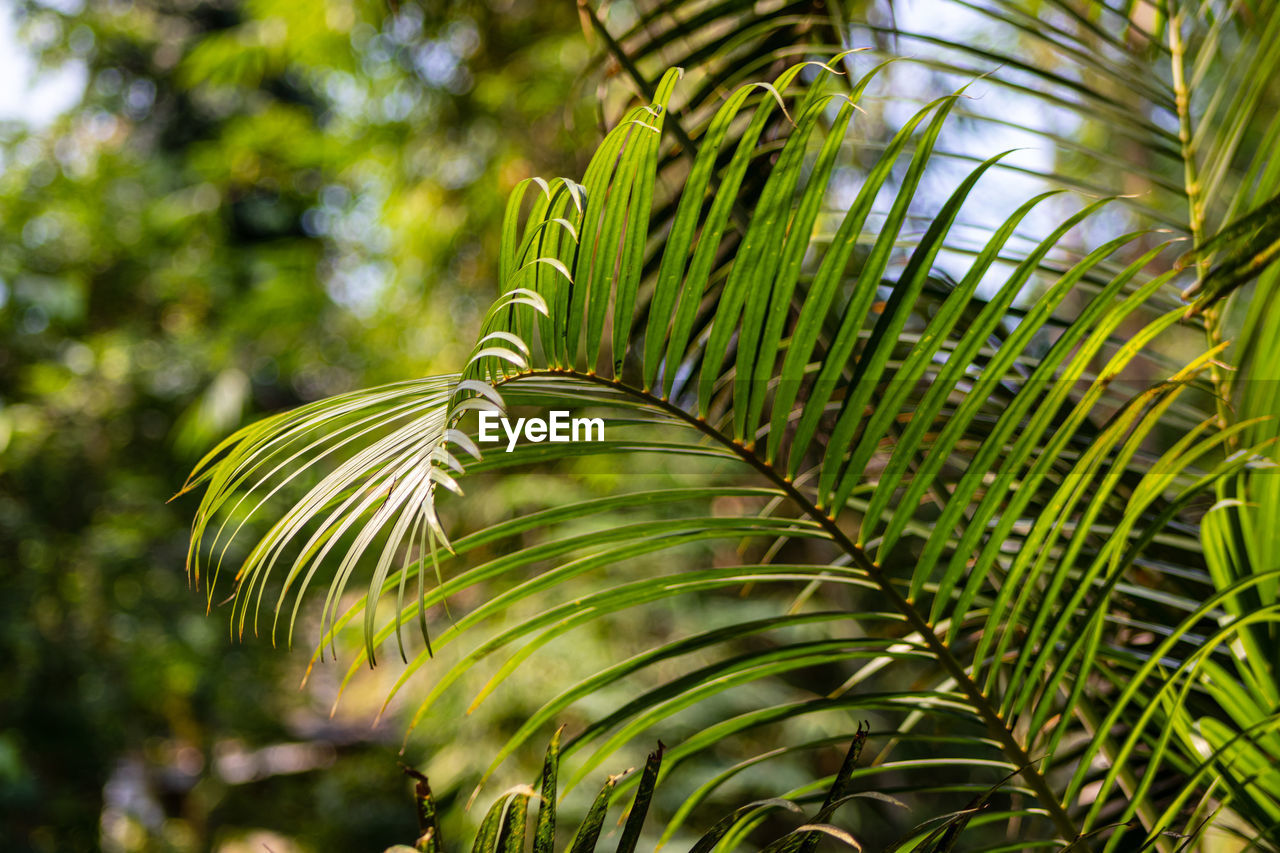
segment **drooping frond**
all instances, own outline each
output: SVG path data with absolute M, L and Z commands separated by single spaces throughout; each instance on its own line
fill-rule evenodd
M 587 698 L 646 673 L 677 670 L 576 731 L 562 752 L 582 756 L 570 786 L 634 739 L 673 729 L 664 774 L 722 744 L 814 719 L 845 728 L 865 716 L 883 749 L 845 781 L 870 786 L 896 779 L 914 796 L 982 798 L 960 827 L 970 834 L 1004 820 L 1048 844 L 1117 844 L 1134 833 L 1163 848 L 1169 826 L 1183 832 L 1218 779 L 1197 763 L 1258 760 L 1229 735 L 1208 739 L 1213 755 L 1197 753 L 1188 697 L 1231 700 L 1204 687 L 1204 675 L 1233 662 L 1225 650 L 1272 624 L 1274 608 L 1238 608 L 1247 590 L 1275 592 L 1266 573 L 1225 581 L 1182 558 L 1196 551 L 1194 504 L 1220 485 L 1259 471 L 1257 421 L 1173 420 L 1170 411 L 1197 413 L 1223 343 L 1172 364 L 1153 349 L 1183 318 L 1182 308 L 1152 313 L 1152 302 L 1179 274 L 1166 247 L 1141 229 L 1078 251 L 1077 230 L 1108 203 L 1091 201 L 1027 246 L 1018 228 L 1051 192 L 1016 207 L 976 250 L 955 252 L 953 229 L 1003 155 L 980 162 L 937 204 L 922 206 L 935 152 L 961 95 L 948 93 L 917 110 L 886 142 L 843 209 L 831 209 L 838 164 L 856 150 L 859 101 L 881 67 L 833 91 L 836 68 L 805 62 L 730 93 L 705 125 L 669 222 L 652 218 L 678 73 L 664 75 L 652 103 L 632 109 L 602 143 L 581 181 L 525 182 L 513 195 L 502 237 L 503 297 L 493 306 L 462 380 L 432 380 L 344 397 L 262 423 L 228 440 L 194 475 L 209 487 L 197 521 L 192 560 L 225 540 L 213 518 L 231 518 L 228 534 L 309 462 L 334 464 L 250 553 L 236 580 L 240 624 L 256 609 L 275 561 L 297 542 L 276 602 L 297 601 L 331 551 L 335 557 L 320 648 L 361 617 L 366 644 L 353 672 L 401 627 L 467 590 L 473 602 L 406 667 L 400 685 L 432 665 L 420 720 L 465 672 L 493 660 L 496 667 L 478 702 L 545 648 L 592 623 L 641 607 L 746 588 L 760 594 L 723 602 L 728 620 L 668 638 L 554 693 L 505 746 L 495 765 Z M 471 464 L 469 474 L 510 472 L 523 465 L 653 457 L 660 468 L 687 465 L 698 484 L 555 503 L 458 537 L 443 555 L 432 487 L 453 487 L 448 446 L 473 447 L 460 430 L 467 408 L 591 408 L 614 426 L 604 442 L 529 442 Z M 378 553 L 365 597 L 336 612 L 363 552 Z M 690 730 L 680 716 L 712 702 L 735 712 Z M 785 686 L 786 675 L 817 669 L 829 682 L 820 694 Z M 929 828 L 907 839 L 906 849 L 955 841 Z M 472 644 L 445 667 L 430 654 L 463 639 Z M 743 562 L 711 561 L 708 548 L 737 545 Z M 395 616 L 378 625 L 377 601 L 395 595 Z M 690 803 L 709 797 L 732 773 L 698 787 Z M 419 529 L 428 532 L 425 549 L 402 547 Z M 436 558 L 434 589 L 422 580 Z
M 495 361 L 526 369 L 528 349 L 519 338 L 499 329 L 489 329 L 475 345 L 465 375 L 403 382 L 323 400 L 246 427 L 224 440 L 200 461 L 179 494 L 202 486 L 206 488 L 194 521 L 187 571 L 198 582 L 203 565 L 213 564 L 208 586 L 210 608 L 221 568 L 241 529 L 283 490 L 317 470 L 327 469 L 242 557 L 236 554 L 233 630 L 242 637 L 251 615 L 255 634 L 261 602 L 278 562 L 289 565 L 276 596 L 271 634 L 275 638 L 281 614 L 288 611 L 287 639 L 291 643 L 300 606 L 320 567 L 335 559 L 338 565 L 324 601 L 320 629 L 338 619 L 345 587 L 368 552 L 377 552 L 364 618 L 365 637 L 374 636 L 379 591 L 390 576 L 397 578 L 395 629 L 401 656 L 406 656 L 400 633 L 410 562 L 431 559 L 450 543 L 436 513 L 436 486 L 461 494 L 456 478 L 464 469 L 453 449 L 461 449 L 478 460 L 480 452 L 471 438 L 456 427 L 467 411 L 500 411 L 503 399 L 489 384 L 471 376 Z M 515 286 L 491 307 L 488 318 L 527 311 L 547 311 L 539 296 Z M 425 575 L 417 571 L 417 600 L 425 596 Z M 422 637 L 431 649 L 426 617 L 419 619 Z M 374 646 L 365 647 L 372 663 Z

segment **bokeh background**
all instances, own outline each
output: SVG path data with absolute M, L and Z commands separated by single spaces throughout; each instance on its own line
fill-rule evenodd
M 205 616 L 205 595 L 189 586 L 183 567 L 193 499 L 166 504 L 211 441 L 257 415 L 368 384 L 456 368 L 496 287 L 491 259 L 507 190 L 530 174 L 579 173 L 603 118 L 570 94 L 587 84 L 588 47 L 572 4 L 522 0 L 422 3 L 264 0 L 62 0 L 1 3 L 0 246 L 0 848 L 11 851 L 154 850 L 374 850 L 414 838 L 414 810 L 396 760 L 415 762 L 450 745 L 447 732 L 420 731 L 402 760 L 403 719 L 370 724 L 387 686 L 376 679 L 357 685 L 332 720 L 323 688 L 297 689 L 307 654 L 276 651 L 265 639 L 231 643 L 223 615 Z

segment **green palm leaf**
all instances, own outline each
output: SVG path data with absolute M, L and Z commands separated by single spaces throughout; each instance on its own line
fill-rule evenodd
M 1029 802 L 985 810 L 996 789 L 912 837 L 910 849 L 951 849 L 962 829 L 1018 819 L 1032 841 L 1118 844 L 1132 818 L 1161 847 L 1174 799 L 1149 783 L 1167 769 L 1203 788 L 1187 738 L 1189 697 L 1207 695 L 1193 676 L 1229 642 L 1269 625 L 1269 609 L 1242 611 L 1204 638 L 1205 624 L 1264 581 L 1234 581 L 1201 606 L 1175 588 L 1156 590 L 1190 613 L 1149 650 L 1124 642 L 1145 585 L 1131 579 L 1158 539 L 1173 540 L 1193 501 L 1256 466 L 1254 422 L 1219 429 L 1207 420 L 1149 453 L 1181 398 L 1202 385 L 1223 344 L 1144 382 L 1141 358 L 1184 314 L 1150 309 L 1176 273 L 1148 274 L 1162 255 L 1133 232 L 1079 256 L 1063 240 L 1106 202 L 1088 204 L 1024 253 L 1009 246 L 1021 221 L 1043 196 L 1016 210 L 978 252 L 941 259 L 956 223 L 1000 157 L 982 162 L 932 214 L 915 210 L 957 94 L 928 103 L 889 140 L 833 235 L 819 236 L 815 223 L 869 76 L 838 99 L 825 91 L 833 72 L 800 64 L 730 95 L 706 127 L 650 277 L 644 261 L 677 73 L 664 75 L 652 104 L 632 109 L 604 141 L 581 181 L 528 182 L 515 192 L 502 237 L 505 294 L 488 314 L 475 353 L 461 375 L 341 397 L 249 428 L 218 447 L 192 477 L 207 490 L 196 521 L 191 566 L 226 548 L 215 518 L 241 520 L 312 464 L 332 466 L 248 554 L 237 577 L 235 610 L 241 631 L 263 596 L 276 561 L 290 560 L 275 610 L 300 599 L 332 553 L 336 563 L 322 612 L 320 654 L 359 616 L 366 644 L 353 672 L 401 627 L 468 589 L 483 593 L 408 665 L 397 689 L 459 639 L 474 644 L 436 677 L 418 717 L 466 671 L 518 644 L 477 700 L 552 642 L 597 619 L 672 598 L 737 587 L 790 589 L 767 619 L 740 619 L 656 646 L 559 694 L 514 735 L 498 762 L 579 700 L 628 676 L 687 658 L 683 676 L 667 679 L 587 724 L 562 750 L 584 756 L 569 786 L 634 739 L 679 727 L 680 714 L 813 666 L 841 673 L 829 696 L 779 690 L 748 710 L 674 741 L 665 768 L 768 725 L 873 714 L 905 743 L 935 730 L 968 736 L 934 741 L 940 761 L 977 781 L 986 770 L 1018 775 Z M 436 484 L 456 491 L 454 447 L 475 450 L 462 421 L 468 410 L 585 405 L 603 411 L 617 428 L 606 442 L 492 452 L 468 473 L 650 453 L 713 465 L 699 487 L 554 506 L 448 541 L 433 498 Z M 793 551 L 805 559 L 709 567 L 700 542 Z M 513 791 L 486 818 L 477 849 L 497 848 L 530 794 Z M 674 569 L 590 589 L 591 577 L 658 556 Z M 628 786 L 607 784 L 571 847 L 593 849 L 608 802 Z M 890 746 L 876 760 L 927 792 L 937 764 L 889 758 Z M 365 552 L 376 552 L 365 595 L 340 614 L 345 589 Z M 693 505 L 679 514 L 618 524 L 613 512 L 677 502 Z M 813 833 L 843 835 L 819 818 L 776 848 L 808 847 Z M 762 136 L 776 114 L 793 117 L 777 143 Z M 741 838 L 758 819 L 744 812 L 723 830 Z M 394 616 L 378 624 L 377 602 L 394 594 Z M 717 515 L 706 505 L 730 499 L 739 511 Z M 1227 760 L 1251 765 L 1237 739 Z M 733 234 L 734 208 L 747 211 L 745 229 Z M 889 197 L 888 210 L 872 220 L 874 201 Z M 424 588 L 430 560 L 438 581 Z M 560 588 L 580 590 L 556 605 Z M 699 665 L 690 653 L 717 652 Z

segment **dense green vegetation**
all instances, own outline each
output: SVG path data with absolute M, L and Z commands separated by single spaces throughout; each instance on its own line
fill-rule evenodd
M 563 724 L 560 781 L 576 850 L 636 843 L 637 820 L 611 834 L 602 809 L 656 783 L 642 842 L 689 846 L 744 802 L 785 796 L 866 849 L 1272 849 L 1280 844 L 1276 632 L 1280 483 L 1272 463 L 1280 403 L 1275 140 L 1280 14 L 1270 3 L 1108 3 L 1086 0 L 842 4 L 709 2 L 565 6 L 272 3 L 26 8 L 28 38 L 48 61 L 81 61 L 91 70 L 85 101 L 46 132 L 9 131 L 3 189 L 4 478 L 6 665 L 17 664 L 0 731 L 4 831 L 31 849 L 235 849 L 237 843 L 368 850 L 417 837 L 396 750 L 430 777 L 439 824 L 419 846 L 523 849 L 523 814 L 535 784 L 543 743 Z M 564 408 L 605 418 L 605 442 L 473 447 L 477 410 L 529 415 Z M 786 808 L 739 815 L 728 841 L 812 850 Z M 610 781 L 592 809 L 575 785 L 643 762 L 656 739 L 668 745 L 659 769 Z M 179 570 L 194 512 L 188 568 L 216 617 L 204 619 Z M 200 452 L 261 412 L 201 461 L 179 500 L 162 504 Z M 271 642 L 315 647 L 301 694 L 302 657 L 271 653 Z M 522 180 L 552 169 L 573 179 Z

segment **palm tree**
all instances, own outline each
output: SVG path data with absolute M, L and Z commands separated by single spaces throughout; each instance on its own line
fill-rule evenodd
M 823 754 L 871 720 L 875 759 L 787 793 L 802 800 L 828 787 L 827 807 L 855 787 L 946 812 L 894 842 L 903 849 L 949 849 L 962 836 L 973 849 L 1189 849 L 1231 832 L 1269 850 L 1280 844 L 1280 681 L 1277 677 L 1280 481 L 1273 472 L 1280 396 L 1277 132 L 1280 8 L 1265 2 L 943 1 L 980 21 L 984 39 L 952 41 L 856 3 L 828 10 L 803 1 L 774 8 L 726 0 L 703 4 L 655 3 L 620 25 L 584 5 L 588 29 L 642 98 L 613 123 L 581 180 L 525 181 L 511 196 L 501 241 L 501 289 L 463 372 L 347 394 L 269 418 L 229 437 L 198 466 L 185 488 L 206 487 L 192 535 L 190 570 L 213 590 L 230 541 L 290 483 L 311 483 L 238 562 L 232 620 L 243 633 L 269 593 L 290 638 L 307 589 L 326 571 L 317 658 L 357 621 L 365 642 L 353 673 L 391 643 L 407 660 L 402 686 L 455 640 L 498 625 L 432 678 L 416 720 L 469 669 L 505 653 L 477 700 L 584 625 L 699 595 L 724 617 L 667 637 L 564 688 L 518 728 L 489 770 L 550 729 L 577 703 L 643 672 L 664 672 L 645 690 L 581 727 L 557 754 L 583 754 L 575 782 L 632 742 L 681 732 L 653 772 L 608 785 L 600 804 L 729 748 L 738 757 L 690 793 L 666 827 L 665 839 L 721 787 L 791 754 Z M 577 467 L 595 459 L 615 470 L 680 471 L 680 486 L 619 476 L 612 495 L 547 504 L 457 536 L 441 518 L 438 495 L 535 466 Z M 1073 119 L 1068 130 L 1032 126 L 1064 153 L 1044 167 L 1008 166 L 1010 151 L 975 160 L 942 147 L 947 128 L 1009 128 L 1024 103 Z M 605 440 L 478 447 L 476 417 L 563 409 L 601 416 Z M 1012 171 L 1056 184 L 978 229 L 973 216 L 1000 207 L 992 182 Z M 501 799 L 482 833 L 490 847 L 523 832 L 524 789 Z M 925 99 L 886 131 L 876 122 L 959 75 L 962 86 Z M 737 564 L 709 563 L 705 543 L 740 543 Z M 695 706 L 721 709 L 693 730 L 670 721 Z M 937 196 L 937 177 L 972 159 L 949 194 Z M 896 835 L 863 820 L 852 833 L 865 843 Z M 786 732 L 778 748 L 751 753 L 759 731 Z M 800 694 L 765 687 L 819 671 Z M 742 839 L 764 818 L 747 809 L 731 838 Z M 471 607 L 435 626 L 442 605 L 467 598 Z M 417 623 L 423 647 L 411 657 L 401 627 Z M 1110 194 L 1062 207 L 1063 189 Z M 987 75 L 972 87 L 1010 95 L 972 98 L 964 80 Z M 356 601 L 347 586 L 363 570 L 368 588 Z M 904 92 L 903 66 L 928 72 Z M 1027 226 L 1048 211 L 1054 224 L 1031 236 Z M 752 687 L 755 705 L 723 703 Z M 794 724 L 822 719 L 823 736 Z

